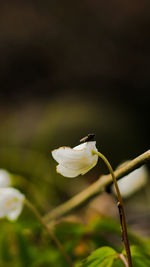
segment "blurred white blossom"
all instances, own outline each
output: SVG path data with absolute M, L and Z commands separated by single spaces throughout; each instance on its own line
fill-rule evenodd
M 5 169 L 0 169 L 0 187 L 7 187 L 11 185 L 11 176 L 8 171 L 4 170 Z
M 13 220 L 17 219 L 21 212 L 23 207 L 24 200 L 25 198 L 23 194 L 21 193 L 16 189 L 9 187 L 5 188 L 0 188 L 0 218 L 5 218 L 5 217 L 13 221 Z
M 143 166 L 135 170 L 129 174 L 125 176 L 119 180 L 118 179 L 118 183 L 117 181 L 120 191 L 120 192 L 123 198 L 126 198 L 130 196 L 139 190 L 144 186 L 145 186 L 148 181 L 148 178 L 149 174 L 147 169 L 146 166 Z M 113 184 L 112 186 L 112 190 L 116 195 L 116 192 Z
M 67 147 L 64 146 L 59 148 L 52 151 L 52 155 L 55 160 L 59 163 L 56 168 L 57 172 L 64 176 L 69 177 L 75 177 L 81 174 L 82 175 L 86 173 L 97 164 L 98 158 L 98 156 L 92 154 L 92 150 L 97 151 L 96 145 L 96 141 L 89 141 L 91 142 L 86 142 L 77 146 L 73 148 Z

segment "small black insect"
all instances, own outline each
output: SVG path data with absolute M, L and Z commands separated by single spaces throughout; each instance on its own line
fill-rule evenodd
M 88 135 L 84 137 L 81 139 L 80 140 L 81 143 L 85 142 L 92 141 L 94 140 L 95 134 L 88 134 Z

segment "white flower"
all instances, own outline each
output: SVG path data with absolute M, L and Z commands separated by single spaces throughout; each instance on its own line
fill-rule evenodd
M 5 171 L 7 170 L 1 169 L 0 170 L 0 187 L 7 187 L 11 185 L 11 174 L 10 176 L 9 172 Z
M 9 187 L 5 188 L 0 188 L 0 218 L 4 218 L 5 217 L 11 220 L 13 220 L 17 219 L 21 212 L 23 207 L 23 203 L 25 198 L 23 194 L 21 193 L 16 189 Z
M 141 167 L 135 170 L 126 176 L 125 176 L 119 180 L 118 179 L 118 184 L 122 197 L 126 198 L 130 196 L 139 190 L 144 186 L 145 186 L 148 180 L 148 171 L 146 167 L 144 166 Z M 112 186 L 112 190 L 116 195 L 116 192 L 113 184 Z
M 98 156 L 92 154 L 92 150 L 97 151 L 96 144 L 95 140 L 90 142 L 86 142 L 77 146 L 73 148 L 67 147 L 61 147 L 52 151 L 52 155 L 55 160 L 59 163 L 56 168 L 57 172 L 64 176 L 69 177 L 75 177 L 81 174 L 82 175 L 86 173 L 97 164 L 98 158 Z

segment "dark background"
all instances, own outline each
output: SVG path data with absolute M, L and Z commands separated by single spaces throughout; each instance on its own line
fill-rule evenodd
M 55 164 L 51 157 L 50 150 L 63 145 L 76 146 L 80 139 L 88 133 L 92 132 L 96 133 L 97 146 L 110 160 L 114 168 L 124 160 L 132 159 L 149 148 L 149 99 L 150 93 L 149 89 L 150 83 L 150 35 L 149 31 L 150 25 L 150 6 L 149 1 L 121 1 L 117 0 L 111 1 L 51 1 L 11 1 L 5 0 L 0 2 L 0 131 L 0 144 L 1 148 L 0 157 L 1 167 L 7 169 L 13 173 L 34 179 L 44 179 L 51 182 L 62 194 L 60 199 L 66 199 L 71 194 L 62 189 L 63 182 L 71 187 L 78 184 L 77 180 L 73 182 L 55 174 Z M 106 171 L 102 164 L 101 170 L 98 166 L 93 171 L 93 178 Z M 88 176 L 91 182 L 91 172 Z

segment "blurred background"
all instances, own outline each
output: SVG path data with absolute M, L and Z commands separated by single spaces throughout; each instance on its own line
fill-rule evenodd
M 148 0 L 139 1 L 95 1 L 61 1 L 57 0 L 53 1 L 18 1 L 2 0 L 0 4 L 0 168 L 8 170 L 12 174 L 13 185 L 20 189 L 39 209 L 43 215 L 57 205 L 63 202 L 95 181 L 100 174 L 107 173 L 105 166 L 101 163 L 83 177 L 72 179 L 68 179 L 57 174 L 55 170 L 56 165 L 51 155 L 51 150 L 63 145 L 74 146 L 78 144 L 80 139 L 89 133 L 96 133 L 97 148 L 107 156 L 115 169 L 123 161 L 131 159 L 148 150 L 149 146 L 149 136 L 150 58 L 150 36 L 149 32 L 150 22 L 150 4 Z M 125 202 L 127 207 L 128 221 L 133 230 L 146 236 L 150 234 L 150 229 L 148 225 L 150 200 L 149 195 L 149 185 Z M 96 209 L 104 204 L 104 209 L 98 210 L 98 214 L 102 213 L 106 216 L 117 218 L 117 213 L 112 196 L 105 193 L 96 203 Z M 9 266 L 11 256 L 3 254 L 3 266 Z M 87 220 L 96 214 L 89 206 L 89 212 L 86 216 Z M 15 266 L 29 266 L 30 259 L 25 265 L 21 265 L 23 260 Z M 26 212 L 19 220 L 28 219 Z M 39 264 L 35 266 L 49 266 Z M 111 206 L 114 205 L 114 212 Z M 21 235 L 19 231 L 19 239 Z

